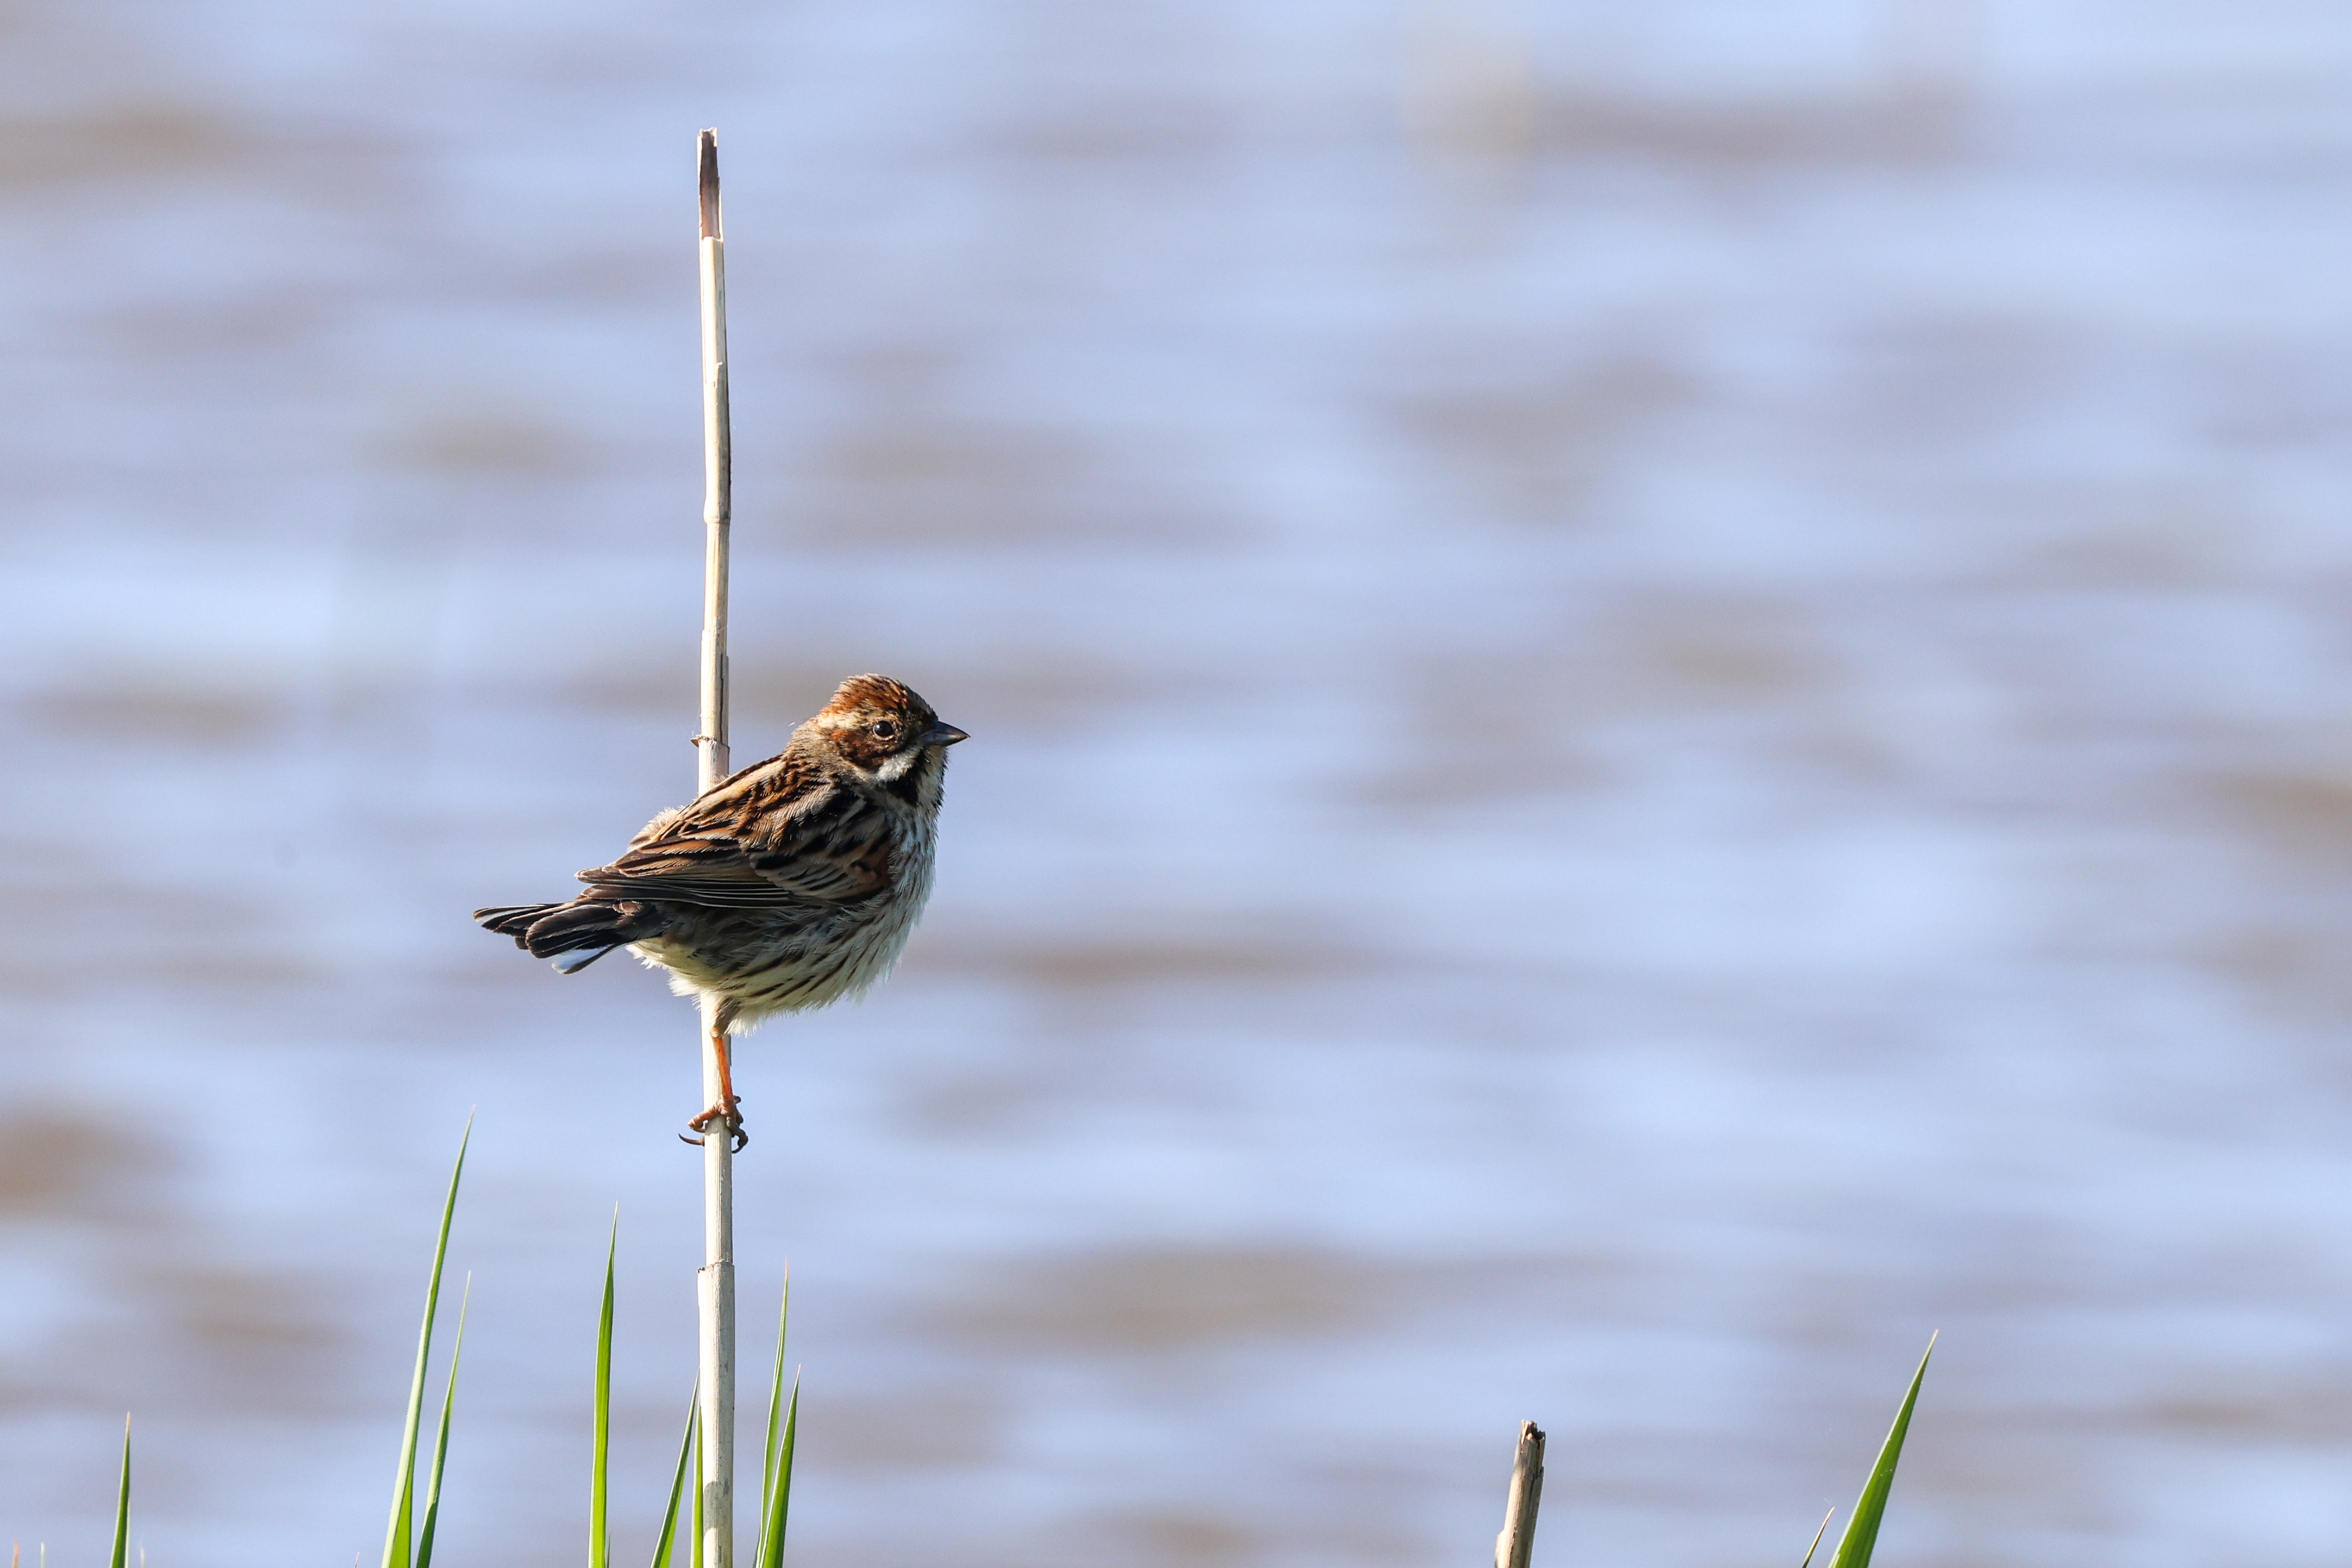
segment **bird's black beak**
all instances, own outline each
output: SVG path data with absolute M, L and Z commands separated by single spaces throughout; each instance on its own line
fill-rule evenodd
M 941 723 L 934 725 L 919 737 L 921 745 L 946 747 L 969 738 L 967 733 L 954 727 Z

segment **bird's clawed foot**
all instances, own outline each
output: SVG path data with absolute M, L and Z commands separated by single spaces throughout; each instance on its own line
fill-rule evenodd
M 707 1134 L 713 1123 L 721 1123 L 731 1140 L 730 1152 L 740 1152 L 748 1144 L 749 1139 L 740 1110 L 740 1097 L 730 1094 L 721 1104 L 715 1104 L 689 1121 L 688 1125 L 694 1132 Z M 704 1139 L 680 1134 L 681 1142 L 699 1145 Z
M 732 1021 L 732 1003 L 721 1003 L 709 1040 L 716 1068 L 718 1100 L 711 1106 L 688 1123 L 693 1131 L 706 1134 L 714 1122 L 722 1124 L 731 1141 L 731 1152 L 739 1152 L 749 1144 L 738 1107 L 741 1102 L 732 1090 L 729 1024 Z M 683 1142 L 698 1145 L 705 1140 L 680 1135 Z

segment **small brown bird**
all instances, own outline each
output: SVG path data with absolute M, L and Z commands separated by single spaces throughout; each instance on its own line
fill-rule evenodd
M 588 889 L 567 902 L 478 909 L 472 917 L 565 974 L 576 973 L 617 946 L 628 946 L 649 965 L 667 968 L 677 995 L 713 997 L 722 1098 L 690 1124 L 701 1131 L 716 1119 L 740 1141 L 726 1035 L 776 1013 L 811 1009 L 867 990 L 894 967 L 929 894 L 947 747 L 967 737 L 900 682 L 873 674 L 845 680 L 824 708 L 797 727 L 781 754 L 734 773 L 689 804 L 657 814 L 614 862 L 576 873 Z

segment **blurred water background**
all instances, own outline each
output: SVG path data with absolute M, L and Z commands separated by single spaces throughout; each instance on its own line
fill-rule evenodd
M 469 1106 L 480 1116 L 453 1255 L 475 1292 L 442 1552 L 451 1564 L 578 1560 L 597 1265 L 612 1203 L 622 1206 L 622 1557 L 644 1552 L 689 1381 L 697 1163 L 671 1136 L 694 1106 L 690 1013 L 622 962 L 564 981 L 467 925 L 473 905 L 555 896 L 689 785 L 699 538 L 690 141 L 719 125 L 728 181 L 739 455 L 737 758 L 762 756 L 848 672 L 900 674 L 975 737 L 954 756 L 939 894 L 900 978 L 870 1002 L 751 1037 L 741 1225 L 749 1343 L 791 1258 L 807 1388 L 793 1555 L 806 1564 L 1285 1568 L 1482 1561 L 1523 1416 L 1553 1433 L 1540 1561 L 1643 1568 L 1792 1563 L 1823 1507 L 1851 1498 L 1919 1346 L 1944 1332 L 1882 1552 L 1895 1565 L 2336 1564 L 2352 1550 L 2352 15 L 2300 0 L 1809 0 L 1788 5 L 1177 0 L 743 4 L 16 0 L 0 11 L 0 1530 L 72 1565 L 102 1552 L 121 1413 L 140 1415 L 136 1536 L 159 1568 L 374 1559 L 436 1191 Z

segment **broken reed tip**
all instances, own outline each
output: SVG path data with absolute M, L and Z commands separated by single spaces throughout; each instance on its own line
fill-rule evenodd
M 723 238 L 717 155 L 717 132 L 714 127 L 698 132 L 698 163 L 699 206 L 699 238 Z
M 1536 1423 L 1528 1419 L 1521 1424 L 1507 1500 L 1504 1526 L 1496 1542 L 1495 1568 L 1531 1568 L 1532 1547 L 1544 1474 L 1545 1435 Z

